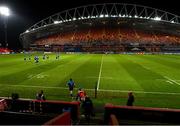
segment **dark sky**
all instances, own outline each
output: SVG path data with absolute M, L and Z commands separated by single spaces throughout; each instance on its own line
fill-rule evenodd
M 180 15 L 180 7 L 178 1 L 178 0 L 150 0 L 0 0 L 0 5 L 4 5 L 8 6 L 11 10 L 11 16 L 9 16 L 8 21 L 8 27 L 7 31 L 8 35 L 8 39 L 9 47 L 14 49 L 21 48 L 21 45 L 18 38 L 19 38 L 19 34 L 23 32 L 31 26 L 46 17 L 58 12 L 75 7 L 82 5 L 97 3 L 113 2 L 122 3 L 127 3 L 138 4 L 156 8 L 173 13 L 179 15 Z M 0 43 L 4 44 L 4 35 L 3 18 L 4 17 L 0 16 Z

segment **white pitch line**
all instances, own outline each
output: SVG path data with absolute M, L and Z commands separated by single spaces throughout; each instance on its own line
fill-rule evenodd
M 99 87 L 101 75 L 102 71 L 103 60 L 103 56 L 102 54 L 101 64 L 99 72 L 98 81 L 97 86 L 97 90 L 99 90 Z
M 174 83 L 168 80 L 165 82 L 171 83 L 169 84 L 173 84 Z
M 4 85 L 0 84 L 0 86 L 5 86 L 14 87 L 18 87 L 33 88 L 39 88 L 54 89 L 67 89 L 68 91 L 68 88 L 64 87 L 58 87 L 46 86 L 48 87 L 44 86 L 36 86 L 22 85 Z M 134 93 L 143 94 L 160 94 L 164 95 L 162 94 L 167 95 L 165 94 L 172 95 L 180 95 L 180 93 L 172 92 L 151 92 L 137 91 L 133 91 Z M 128 90 L 111 90 L 101 89 L 98 91 L 103 92 L 116 92 L 123 93 L 127 93 L 130 91 Z M 84 90 L 94 91 L 94 89 L 86 89 Z M 79 88 L 74 88 L 77 89 Z
M 142 67 L 148 70 L 150 70 L 150 68 L 145 66 L 141 65 Z
M 180 93 L 172 92 L 151 92 L 137 91 L 132 91 L 131 89 L 132 92 L 140 94 L 162 94 L 175 95 L 180 95 Z M 101 89 L 98 91 L 111 92 L 118 92 L 127 93 L 131 91 L 123 90 L 107 90 Z
M 176 83 L 174 84 L 180 85 L 180 83 L 179 83 L 172 79 L 166 76 L 163 76 L 170 81 Z
M 111 76 L 107 77 L 109 76 L 103 76 L 105 77 L 101 76 L 101 78 L 106 79 L 115 79 L 117 78 L 109 77 Z M 93 78 L 97 79 L 99 77 L 93 76 L 95 77 L 91 76 L 87 76 L 86 78 L 90 78 L 93 79 L 91 78 L 95 79 Z

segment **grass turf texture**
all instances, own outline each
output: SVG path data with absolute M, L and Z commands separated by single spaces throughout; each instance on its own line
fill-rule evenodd
M 89 96 L 93 99 L 94 103 L 98 105 L 102 105 L 108 102 L 121 105 L 125 105 L 126 103 L 128 91 L 133 91 L 135 95 L 135 105 L 140 106 L 156 107 L 175 108 L 180 108 L 180 55 L 126 55 L 114 54 L 110 55 L 100 54 L 61 54 L 59 60 L 55 59 L 55 54 L 48 54 L 50 59 L 43 60 L 42 58 L 43 54 L 38 53 L 40 59 L 38 64 L 34 62 L 34 53 L 30 60 L 24 61 L 24 54 L 0 55 L 0 96 L 5 97 L 10 97 L 12 93 L 18 93 L 21 98 L 35 98 L 36 91 L 43 89 L 47 99 L 62 100 L 70 101 L 72 100 L 69 96 L 69 92 L 66 83 L 72 77 L 76 84 L 74 95 L 79 87 L 84 88 Z M 94 90 L 96 83 L 98 86 L 98 98 L 94 99 Z

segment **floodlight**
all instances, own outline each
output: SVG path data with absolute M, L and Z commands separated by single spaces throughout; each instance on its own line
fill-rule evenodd
M 5 46 L 7 47 L 8 46 L 7 39 L 7 19 L 10 14 L 9 9 L 8 7 L 4 6 L 0 6 L 0 15 L 4 16 L 5 18 L 4 17 L 4 22 L 5 36 Z
M 138 18 L 138 16 L 136 15 L 133 17 Z
M 54 21 L 54 25 L 55 24 L 61 23 L 58 21 Z
M 155 17 L 154 20 L 160 21 L 162 19 L 159 17 Z
M 105 16 L 106 17 L 108 17 L 107 13 Z
M 5 16 L 9 16 L 10 15 L 9 10 L 9 8 L 4 6 L 1 6 L 0 9 L 0 14 Z
M 30 31 L 28 30 L 24 31 L 27 33 Z
M 98 17 L 103 18 L 105 16 L 102 14 Z

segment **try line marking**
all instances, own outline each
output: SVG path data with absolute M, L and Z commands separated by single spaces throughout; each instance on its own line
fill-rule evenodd
M 98 80 L 97 85 L 97 90 L 99 90 L 99 86 L 101 77 L 102 70 L 103 60 L 103 56 L 102 54 L 101 64 L 99 72 Z
M 70 88 L 64 87 L 60 87 L 46 86 L 48 87 L 42 86 L 37 86 L 23 85 L 6 85 L 0 84 L 0 86 L 5 86 L 14 87 L 18 87 L 33 88 L 39 88 L 54 89 L 63 89 L 67 90 Z M 174 92 L 150 92 L 138 91 L 134 91 L 130 90 L 133 92 L 139 94 L 155 94 L 170 95 L 180 95 L 180 93 Z M 116 92 L 123 93 L 127 93 L 130 91 L 128 90 L 111 90 L 101 89 L 97 91 L 104 92 Z M 93 91 L 96 89 L 86 89 L 85 90 Z M 74 88 L 77 89 L 79 88 Z

